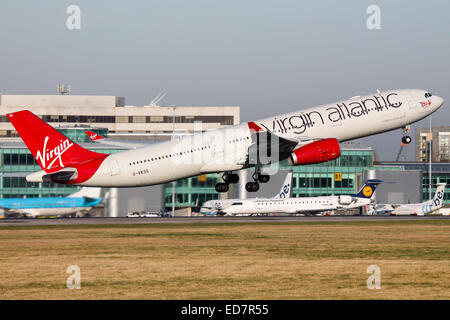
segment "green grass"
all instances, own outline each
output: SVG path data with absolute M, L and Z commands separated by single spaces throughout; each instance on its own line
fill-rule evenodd
M 2 274 L 0 278 L 0 299 L 272 299 L 450 299 L 450 220 L 445 220 L 341 221 L 297 223 L 226 223 L 87 225 L 27 226 L 0 226 Z M 66 268 L 72 264 L 80 265 L 82 275 L 82 289 L 76 291 L 65 288 Z M 367 267 L 372 264 L 380 266 L 382 273 L 382 290 L 370 290 L 366 289 Z

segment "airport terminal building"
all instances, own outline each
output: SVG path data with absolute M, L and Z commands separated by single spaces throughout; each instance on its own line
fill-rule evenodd
M 29 110 L 51 125 L 57 127 L 62 124 L 71 126 L 80 125 L 89 125 L 108 129 L 109 137 L 131 136 L 141 139 L 169 139 L 163 134 L 170 134 L 174 131 L 182 131 L 193 132 L 195 123 L 201 122 L 203 130 L 211 130 L 240 123 L 240 106 L 234 106 L 129 106 L 125 104 L 125 98 L 113 96 L 88 96 L 66 95 L 1 95 L 0 100 L 0 137 L 18 137 L 17 133 L 5 115 L 9 113 L 25 109 Z

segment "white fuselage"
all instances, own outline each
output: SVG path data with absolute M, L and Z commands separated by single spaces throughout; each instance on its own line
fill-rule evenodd
M 36 217 L 57 216 L 62 216 L 76 213 L 80 212 L 84 210 L 89 210 L 92 208 L 90 207 L 73 207 L 69 208 L 35 208 L 17 209 L 11 210 L 11 213 L 25 215 L 31 217 Z
M 386 211 L 387 214 L 394 215 L 417 215 L 421 216 L 432 213 L 433 212 L 441 208 L 443 206 L 434 206 L 429 200 L 428 202 L 413 204 L 404 204 L 396 206 L 386 206 L 392 208 L 392 210 L 390 210 Z M 381 212 L 383 211 L 382 207 L 380 211 Z
M 252 137 L 248 124 L 244 123 L 239 125 L 207 132 L 201 132 L 175 140 L 109 155 L 92 176 L 79 185 L 113 187 L 141 186 L 158 184 L 207 173 L 238 170 L 253 165 L 248 163 L 248 150 L 252 143 Z M 426 99 L 423 90 L 394 90 L 368 96 L 356 98 L 337 103 L 316 107 L 253 122 L 260 127 L 282 138 L 298 142 L 298 146 L 315 139 L 334 138 L 341 142 L 400 128 L 424 118 L 439 108 L 443 102 L 442 98 L 436 96 Z M 421 105 L 420 101 L 430 101 L 426 107 Z
M 403 215 L 423 215 L 430 214 L 433 212 L 442 208 L 444 201 L 444 195 L 446 184 L 444 183 L 439 183 L 435 194 L 433 198 L 427 201 L 421 203 L 411 204 L 402 204 L 398 205 L 390 204 L 380 204 L 375 206 L 375 212 L 378 214 Z
M 357 198 L 350 196 L 321 196 L 319 197 L 289 198 L 265 198 L 243 199 L 213 200 L 206 202 L 205 206 L 212 209 L 206 210 L 201 210 L 201 213 L 208 214 L 208 212 L 218 212 L 229 215 L 271 214 L 276 213 L 294 214 L 309 213 L 316 213 L 333 210 L 344 209 L 351 209 L 360 207 L 370 203 L 372 199 L 366 198 Z

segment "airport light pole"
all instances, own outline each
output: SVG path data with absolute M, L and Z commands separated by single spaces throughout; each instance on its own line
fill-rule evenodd
M 174 217 L 175 205 L 175 181 L 172 181 L 172 217 Z M 172 122 L 173 126 L 172 135 L 172 140 L 174 140 L 175 122 L 175 111 L 176 107 L 174 106 L 172 106 L 173 112 Z
M 432 185 L 432 140 L 433 136 L 432 129 L 432 118 L 430 114 L 430 129 L 429 148 L 429 200 L 430 200 L 433 198 L 431 197 L 432 193 L 432 189 L 431 191 Z

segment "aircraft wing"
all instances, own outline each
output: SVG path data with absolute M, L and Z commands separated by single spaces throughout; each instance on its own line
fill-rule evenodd
M 249 129 L 251 134 L 252 143 L 248 150 L 248 155 L 244 162 L 239 164 L 260 163 L 259 158 L 260 154 L 266 155 L 269 157 L 274 157 L 271 154 L 273 150 L 278 150 L 279 155 L 279 159 L 283 159 L 288 157 L 291 152 L 298 146 L 299 142 L 298 140 L 291 140 L 279 137 L 279 136 L 269 131 L 262 128 L 253 122 L 248 122 Z M 265 152 L 259 152 L 260 149 L 267 151 Z M 312 142 L 311 140 L 307 140 L 310 142 L 305 142 L 305 144 Z

